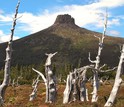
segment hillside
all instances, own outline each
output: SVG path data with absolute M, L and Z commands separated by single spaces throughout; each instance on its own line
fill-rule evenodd
M 98 40 L 94 37 L 94 34 L 98 36 L 102 36 L 101 35 L 100 33 L 91 31 L 84 28 L 81 28 L 75 24 L 75 20 L 69 15 L 58 15 L 54 24 L 48 28 L 27 36 L 18 40 L 14 41 L 13 46 L 13 54 L 12 65 L 17 65 L 15 64 L 22 65 L 40 64 L 44 64 L 46 58 L 45 53 L 53 52 L 57 51 L 58 53 L 53 59 L 54 63 L 57 65 L 63 65 L 68 64 L 73 65 L 77 67 L 80 61 L 82 66 L 83 65 L 89 64 L 88 57 L 88 52 L 91 52 L 91 56 L 93 60 L 94 59 L 97 53 L 98 44 Z M 105 63 L 109 65 L 110 66 L 114 66 L 118 64 L 120 52 L 119 44 L 120 44 L 124 43 L 124 39 L 123 38 L 119 38 L 106 36 L 105 41 L 103 52 L 101 58 L 101 64 Z M 5 58 L 5 53 L 6 43 L 2 43 L 1 45 L 0 43 L 0 67 L 3 67 Z

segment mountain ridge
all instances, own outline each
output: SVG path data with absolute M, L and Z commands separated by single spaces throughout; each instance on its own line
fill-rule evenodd
M 90 64 L 88 60 L 88 53 L 91 52 L 91 57 L 94 59 L 97 53 L 98 45 L 98 39 L 94 37 L 94 35 L 101 36 L 101 33 L 96 32 L 88 30 L 84 28 L 81 28 L 75 24 L 75 20 L 70 15 L 66 14 L 64 15 L 58 15 L 53 25 L 45 29 L 35 33 L 22 38 L 13 42 L 13 54 L 12 65 L 15 66 L 16 64 L 23 65 L 40 64 L 40 63 L 44 64 L 46 58 L 45 53 L 48 53 L 58 51 L 58 53 L 53 60 L 54 63 L 59 66 L 66 64 L 70 64 L 75 66 L 76 67 L 77 66 L 80 59 L 81 59 L 81 65 L 83 65 Z M 105 45 L 102 53 L 101 60 L 101 64 L 106 63 L 110 66 L 116 66 L 119 60 L 118 57 L 120 53 L 119 47 L 118 44 L 120 44 L 124 43 L 124 39 L 115 37 L 106 36 L 105 41 Z M 4 67 L 5 53 L 6 43 L 2 43 L 0 49 L 0 67 Z

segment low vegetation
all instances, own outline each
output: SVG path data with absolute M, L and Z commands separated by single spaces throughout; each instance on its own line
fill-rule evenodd
M 69 104 L 62 104 L 63 98 L 63 92 L 65 88 L 65 83 L 58 84 L 57 89 L 58 92 L 56 93 L 58 94 L 57 97 L 57 101 L 55 103 L 51 104 L 46 104 L 45 101 L 45 87 L 43 83 L 41 81 L 38 87 L 38 90 L 36 98 L 33 100 L 35 101 L 29 102 L 29 97 L 30 99 L 29 95 L 31 94 L 32 90 L 31 85 L 21 85 L 17 87 L 15 87 L 15 89 L 11 87 L 10 85 L 7 89 L 5 100 L 5 105 L 3 106 L 8 107 L 83 107 L 81 106 L 86 107 L 103 107 L 106 101 L 106 100 L 108 97 L 112 88 L 112 85 L 108 84 L 109 85 L 104 85 L 100 86 L 98 94 L 99 94 L 99 99 L 97 103 L 86 102 L 82 102 L 76 101 L 77 102 L 72 102 Z M 122 85 L 116 99 L 116 103 L 115 103 L 114 107 L 123 107 L 124 97 L 124 93 L 123 95 L 124 90 L 124 86 Z M 88 84 L 87 82 L 87 86 L 89 90 L 89 93 L 92 92 L 92 87 L 89 82 Z M 91 100 L 91 97 L 90 98 Z

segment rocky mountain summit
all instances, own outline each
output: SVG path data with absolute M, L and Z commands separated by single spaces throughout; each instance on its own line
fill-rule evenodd
M 64 15 L 58 15 L 54 23 L 55 24 L 73 24 L 71 25 L 75 24 L 75 22 L 74 17 L 73 19 L 70 15 L 66 14 Z

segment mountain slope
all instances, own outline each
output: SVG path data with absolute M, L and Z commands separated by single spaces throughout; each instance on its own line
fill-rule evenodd
M 61 65 L 59 66 L 66 64 L 74 65 L 76 67 L 80 61 L 82 66 L 83 65 L 89 64 L 88 57 L 88 52 L 91 52 L 92 59 L 94 59 L 97 53 L 98 44 L 98 40 L 94 37 L 94 34 L 98 36 L 101 36 L 101 34 L 96 32 L 90 31 L 84 28 L 81 28 L 76 25 L 75 24 L 74 19 L 69 15 L 59 15 L 56 20 L 54 24 L 48 28 L 20 39 L 13 42 L 13 54 L 12 65 L 16 65 L 17 64 L 21 65 L 40 64 L 40 63 L 44 64 L 46 58 L 45 53 L 53 52 L 58 51 L 58 53 L 53 59 L 53 60 L 56 65 Z M 106 63 L 111 66 L 116 66 L 119 60 L 118 57 L 120 53 L 120 50 L 118 44 L 120 44 L 124 43 L 124 39 L 106 36 L 105 41 L 105 43 L 103 51 L 101 58 L 101 63 Z M 2 43 L 0 47 L 0 67 L 3 67 L 5 58 L 5 53 L 6 43 Z

